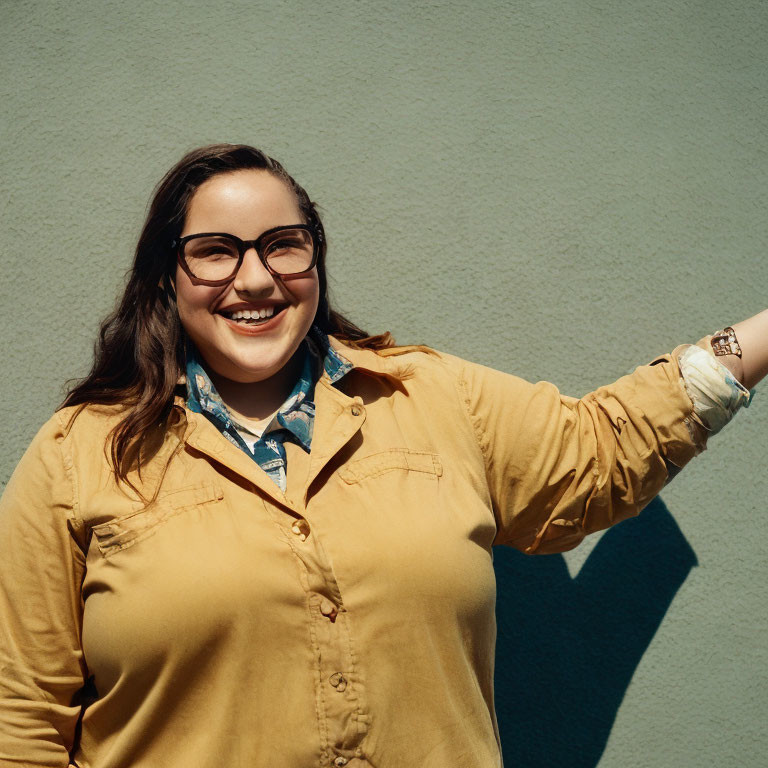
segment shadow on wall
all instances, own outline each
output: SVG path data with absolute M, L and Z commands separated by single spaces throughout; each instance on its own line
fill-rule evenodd
M 495 698 L 505 764 L 522 768 L 565 766 L 569 768 L 594 768 L 598 765 L 619 707 L 635 670 L 681 585 L 698 560 L 663 502 L 658 497 L 639 515 L 605 532 L 576 577 L 572 580 L 562 555 L 528 556 L 506 547 L 494 548 L 494 564 L 498 585 L 497 617 L 498 631 L 495 683 Z

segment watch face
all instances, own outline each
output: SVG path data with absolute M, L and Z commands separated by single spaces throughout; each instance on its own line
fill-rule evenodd
M 711 343 L 715 355 L 720 356 L 733 354 L 741 358 L 741 350 L 737 340 L 733 329 L 729 327 L 712 336 Z

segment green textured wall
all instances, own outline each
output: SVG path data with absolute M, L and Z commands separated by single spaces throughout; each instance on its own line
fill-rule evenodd
M 738 0 L 469 2 L 210 2 L 2 0 L 0 42 L 2 66 L 2 261 L 0 342 L 3 357 L 0 477 L 4 483 L 30 438 L 62 397 L 63 381 L 86 372 L 96 329 L 122 283 L 152 186 L 184 150 L 213 141 L 251 142 L 283 161 L 323 207 L 330 244 L 331 284 L 338 306 L 371 332 L 390 328 L 401 342 L 422 342 L 533 379 L 545 378 L 578 396 L 658 354 L 768 307 L 766 172 L 768 168 L 768 3 Z M 648 513 L 633 521 L 563 557 L 518 559 L 503 552 L 496 560 L 529 582 L 506 578 L 500 599 L 516 601 L 527 622 L 500 620 L 506 673 L 515 675 L 515 627 L 541 633 L 542 645 L 528 643 L 525 664 L 547 666 L 547 685 L 499 691 L 507 766 L 559 765 L 609 768 L 765 765 L 768 674 L 765 541 L 768 537 L 766 462 L 768 395 L 759 391 L 753 405 L 667 488 Z M 617 663 L 604 674 L 578 649 L 606 648 Z M 564 603 L 585 608 L 570 616 L 565 631 Z M 534 717 L 513 721 L 522 705 Z

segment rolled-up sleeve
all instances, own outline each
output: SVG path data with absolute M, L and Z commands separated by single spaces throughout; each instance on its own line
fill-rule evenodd
M 485 460 L 487 478 L 498 529 L 494 543 L 509 545 L 531 554 L 561 552 L 575 547 L 586 534 L 606 528 L 637 513 L 656 496 L 668 480 L 670 467 L 679 469 L 706 446 L 706 434 L 692 419 L 693 405 L 682 380 L 675 351 L 579 399 L 562 395 L 554 385 L 544 382 L 533 384 L 513 376 L 470 363 L 464 367 L 462 378 L 466 406 Z
M 706 337 L 695 345 L 684 346 L 677 359 L 686 390 L 693 403 L 694 416 L 702 428 L 710 435 L 720 431 L 742 407 L 748 407 L 755 393 L 747 389 L 736 379 L 728 368 L 718 361 L 712 350 L 710 342 L 711 337 Z
M 75 700 L 83 685 L 85 672 L 81 642 L 81 584 L 85 566 L 83 554 L 76 537 L 75 504 L 72 479 L 62 447 L 63 428 L 56 415 L 39 431 L 12 476 L 0 501 L 0 766 L 68 766 L 80 709 Z

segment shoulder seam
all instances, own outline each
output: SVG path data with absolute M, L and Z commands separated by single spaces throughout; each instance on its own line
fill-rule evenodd
M 478 426 L 470 408 L 470 399 L 466 381 L 466 365 L 462 363 L 459 374 L 456 378 L 456 384 L 466 417 L 475 438 L 476 444 L 479 450 L 486 468 L 486 475 L 487 477 L 488 457 L 479 435 Z
M 76 413 L 66 424 L 62 418 L 61 412 L 56 412 L 57 420 L 61 426 L 63 434 L 56 441 L 63 468 L 70 484 L 71 501 L 70 506 L 72 511 L 70 516 L 74 520 L 79 520 L 79 497 L 77 491 L 76 472 L 70 449 L 71 445 L 69 440 L 67 440 L 72 422 L 76 416 Z

